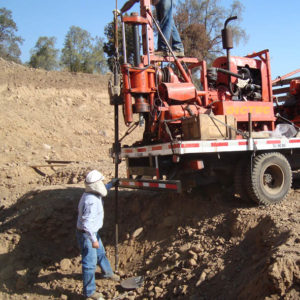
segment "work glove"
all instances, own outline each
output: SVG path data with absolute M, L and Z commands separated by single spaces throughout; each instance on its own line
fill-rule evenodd
M 115 186 L 118 184 L 118 178 L 113 178 L 111 181 L 112 185 Z

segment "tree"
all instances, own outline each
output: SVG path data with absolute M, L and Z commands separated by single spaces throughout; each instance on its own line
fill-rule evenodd
M 113 71 L 113 66 L 115 50 L 114 37 L 114 22 L 112 22 L 105 26 L 104 33 L 108 41 L 104 43 L 104 48 L 103 46 L 104 51 L 107 55 L 108 59 L 108 65 L 111 71 Z M 132 26 L 128 25 L 125 28 L 126 39 L 127 61 L 132 64 L 133 63 L 134 53 L 134 44 L 133 39 Z M 124 61 L 123 46 L 122 32 L 123 31 L 119 30 L 118 33 L 119 54 L 121 63 Z M 118 24 L 118 28 L 120 29 L 121 27 L 121 23 L 119 20 Z
M 38 38 L 38 40 L 33 50 L 31 50 L 31 57 L 29 63 L 30 66 L 34 68 L 41 68 L 47 70 L 53 70 L 57 68 L 58 66 L 57 57 L 59 50 L 55 49 L 56 38 L 54 37 L 49 37 L 43 36 Z
M 91 46 L 91 36 L 87 31 L 75 26 L 71 26 L 65 38 L 64 48 L 62 50 L 62 54 L 61 61 L 62 65 L 66 66 L 69 71 L 74 72 L 84 72 L 87 67 L 87 62 L 90 54 Z
M 103 73 L 105 70 L 105 60 L 103 50 L 103 43 L 102 39 L 98 38 L 92 38 L 89 32 L 79 27 L 71 26 L 65 38 L 64 48 L 62 49 L 61 64 L 65 66 L 69 71 L 74 72 L 83 72 L 88 73 L 99 72 Z
M 92 61 L 94 72 L 105 74 L 107 70 L 107 62 L 104 53 L 104 45 L 103 38 L 97 37 L 97 35 L 94 41 L 92 55 Z
M 85 58 L 82 65 L 82 72 L 91 73 L 102 73 L 102 74 L 106 73 L 107 69 L 107 64 L 103 49 L 103 39 L 99 37 L 96 36 L 96 38 L 91 39 L 91 44 L 90 49 L 88 53 L 86 53 Z
M 179 2 L 174 19 L 178 30 L 182 38 L 186 55 L 189 56 L 196 57 L 201 60 L 206 60 L 210 62 L 218 55 L 223 54 L 221 32 L 223 28 L 225 19 L 231 16 L 237 15 L 239 17 L 238 21 L 230 23 L 233 33 L 235 43 L 238 44 L 241 39 L 246 40 L 247 38 L 245 31 L 238 25 L 242 15 L 243 7 L 240 1 L 237 0 L 233 1 L 229 9 L 227 9 L 220 5 L 219 0 L 187 0 Z
M 23 40 L 20 36 L 16 36 L 16 32 L 18 31 L 16 24 L 13 20 L 11 11 L 4 8 L 0 8 L 0 56 L 7 60 L 11 60 L 20 63 L 20 59 L 21 51 L 19 47 L 23 42 Z

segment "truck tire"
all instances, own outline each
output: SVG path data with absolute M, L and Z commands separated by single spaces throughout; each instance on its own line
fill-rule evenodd
M 259 204 L 266 205 L 275 204 L 280 202 L 287 197 L 291 187 L 292 181 L 292 173 L 290 165 L 288 161 L 285 156 L 277 152 L 272 152 L 270 153 L 264 153 L 257 156 L 253 160 L 252 171 L 251 168 L 251 164 L 249 164 L 247 178 L 249 182 L 248 187 L 248 194 L 255 202 Z
M 234 177 L 234 192 L 238 197 L 244 201 L 248 202 L 252 202 L 252 201 L 248 194 L 248 190 L 246 185 L 247 181 L 246 182 L 245 178 L 247 171 L 248 163 L 247 159 L 243 158 L 238 161 L 238 162 L 235 168 Z

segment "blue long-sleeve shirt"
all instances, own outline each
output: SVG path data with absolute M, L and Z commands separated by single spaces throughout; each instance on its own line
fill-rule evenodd
M 101 196 L 96 194 L 90 193 L 85 192 L 81 197 L 78 207 L 78 211 L 77 228 L 86 232 L 92 243 L 97 241 L 96 233 L 102 228 L 104 216 L 103 201 Z M 105 185 L 107 191 L 110 190 L 113 184 L 111 182 Z

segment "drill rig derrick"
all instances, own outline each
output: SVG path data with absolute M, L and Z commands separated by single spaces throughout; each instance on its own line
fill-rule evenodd
M 251 117 L 253 131 L 274 130 L 276 119 L 274 115 L 270 61 L 268 49 L 243 57 L 230 56 L 230 51 L 233 47 L 231 30 L 227 26 L 229 22 L 238 17 L 232 17 L 226 20 L 222 33 L 223 47 L 227 52 L 227 56 L 217 58 L 212 64 L 212 68 L 206 68 L 206 61 L 200 61 L 196 58 L 177 58 L 166 40 L 165 41 L 170 53 L 169 57 L 156 56 L 154 52 L 153 25 L 157 27 L 159 34 L 165 39 L 156 21 L 153 17 L 150 8 L 150 0 L 140 0 L 140 15 L 133 13 L 129 16 L 122 16 L 123 44 L 124 62 L 121 68 L 123 79 L 123 87 L 122 91 L 123 99 L 125 124 L 130 125 L 133 121 L 133 114 L 138 113 L 141 124 L 145 119 L 145 129 L 142 144 L 147 144 L 170 141 L 183 138 L 182 124 L 189 118 L 204 114 L 223 115 L 221 116 L 232 115 L 236 120 L 236 130 L 249 131 L 249 113 Z M 125 29 L 127 25 L 132 26 L 135 52 L 133 65 L 128 63 L 126 55 L 126 40 Z M 192 80 L 192 74 L 195 70 L 200 72 L 201 90 L 197 89 Z M 139 26 L 142 26 L 142 55 L 140 51 L 140 45 Z
M 144 137 L 144 142 L 153 142 L 164 141 L 172 139 L 170 135 L 170 130 L 166 130 L 165 120 L 168 120 L 170 127 L 181 122 L 179 118 L 192 115 L 187 112 L 195 111 L 196 115 L 201 108 L 198 104 L 202 104 L 195 87 L 192 83 L 190 70 L 185 70 L 180 62 L 198 63 L 198 60 L 189 58 L 183 59 L 178 59 L 170 49 L 174 57 L 159 57 L 154 55 L 153 21 L 157 27 L 161 35 L 162 33 L 158 25 L 152 16 L 150 9 L 150 0 L 145 0 L 141 2 L 141 16 L 135 13 L 128 16 L 123 16 L 122 20 L 124 64 L 121 67 L 123 79 L 124 118 L 127 125 L 130 125 L 133 121 L 133 114 L 138 113 L 141 120 L 145 119 L 146 123 Z M 134 64 L 130 65 L 127 61 L 126 52 L 126 45 L 125 26 L 129 25 L 133 27 L 133 36 L 135 52 L 134 55 Z M 140 48 L 138 31 L 138 26 L 142 26 L 142 34 L 143 56 L 140 55 Z M 169 64 L 174 64 L 179 71 L 179 77 Z M 168 66 L 161 68 L 162 63 L 167 63 Z M 176 129 L 171 129 L 172 133 L 176 133 Z

